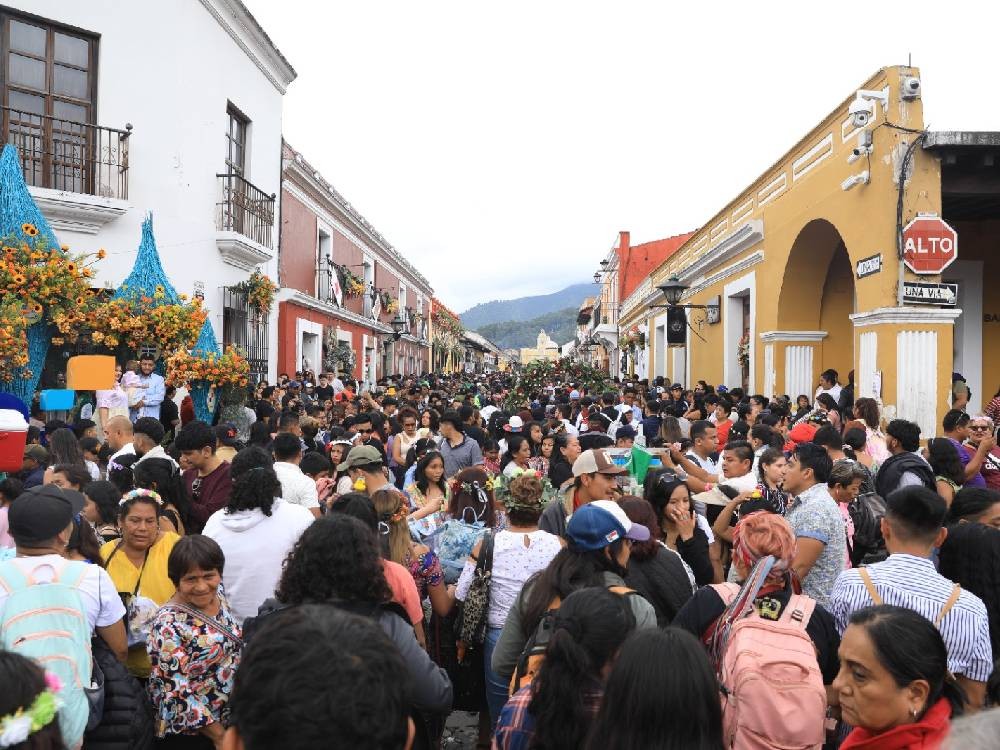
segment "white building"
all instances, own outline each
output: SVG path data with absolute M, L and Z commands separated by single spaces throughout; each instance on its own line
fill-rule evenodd
M 258 374 L 273 377 L 275 323 L 250 331 L 242 296 L 223 290 L 245 279 L 257 265 L 275 279 L 281 172 L 282 97 L 296 73 L 240 0 L 172 0 L 165 2 L 10 0 L 0 11 L 3 70 L 3 139 L 18 146 L 30 190 L 61 241 L 77 253 L 105 248 L 109 257 L 99 265 L 98 284 L 117 286 L 132 268 L 144 214 L 153 211 L 155 235 L 163 267 L 178 293 L 202 294 L 219 342 L 244 345 Z

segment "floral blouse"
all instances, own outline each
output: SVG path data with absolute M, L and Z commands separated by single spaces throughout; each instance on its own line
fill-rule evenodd
M 428 550 L 424 553 L 414 557 L 411 553 L 407 555 L 404 565 L 410 571 L 416 585 L 421 601 L 428 595 L 428 587 L 440 585 L 443 581 L 444 577 L 440 561 L 434 551 Z
M 223 599 L 220 611 L 215 618 L 198 617 L 195 610 L 168 603 L 160 608 L 153 622 L 147 645 L 151 666 L 148 690 L 154 711 L 156 736 L 195 734 L 201 728 L 215 722 L 225 722 L 228 702 L 243 643 L 230 636 L 241 637 L 240 627 Z M 231 635 L 224 634 L 212 621 L 227 629 Z
M 446 487 L 445 496 L 440 498 L 441 509 L 423 517 L 410 522 L 411 530 L 416 533 L 418 538 L 423 539 L 430 535 L 444 523 L 446 516 L 445 512 L 450 502 L 450 488 Z M 405 488 L 404 493 L 410 500 L 411 509 L 415 511 L 423 508 L 427 500 L 415 482 Z

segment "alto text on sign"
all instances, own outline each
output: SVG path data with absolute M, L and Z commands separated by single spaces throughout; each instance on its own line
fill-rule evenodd
M 917 274 L 926 275 L 939 274 L 957 258 L 958 239 L 955 230 L 937 216 L 919 216 L 907 224 L 903 231 L 903 258 L 905 265 Z

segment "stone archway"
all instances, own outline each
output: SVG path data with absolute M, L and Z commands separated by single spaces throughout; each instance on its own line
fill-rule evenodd
M 855 311 L 855 289 L 852 262 L 841 234 L 833 224 L 824 219 L 814 219 L 804 226 L 793 242 L 784 271 L 777 308 L 777 330 L 764 335 L 765 346 L 774 346 L 770 351 L 765 351 L 765 362 L 770 358 L 772 372 L 783 372 L 784 378 L 773 384 L 793 398 L 801 393 L 811 396 L 815 388 L 819 373 L 829 369 L 837 370 L 843 383 L 854 362 L 853 324 L 849 316 Z

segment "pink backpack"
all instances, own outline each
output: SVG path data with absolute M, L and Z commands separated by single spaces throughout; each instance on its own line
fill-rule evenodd
M 827 698 L 814 644 L 805 630 L 816 602 L 807 596 L 793 594 L 777 620 L 768 620 L 759 615 L 752 604 L 771 566 L 758 564 L 743 586 L 733 583 L 711 586 L 727 605 L 727 611 L 719 618 L 713 646 L 718 657 L 717 669 L 722 692 L 724 747 L 740 750 L 818 750 L 824 744 Z

